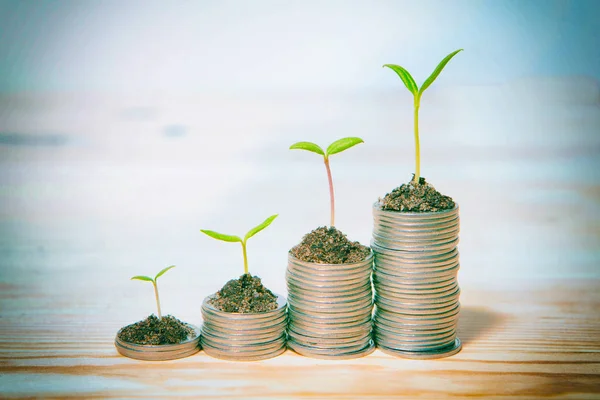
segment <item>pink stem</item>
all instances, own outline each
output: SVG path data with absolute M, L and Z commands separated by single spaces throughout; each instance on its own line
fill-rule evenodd
M 331 222 L 331 227 L 335 226 L 334 225 L 335 211 L 335 206 L 334 193 L 332 177 L 328 159 L 326 156 L 325 160 L 325 164 L 328 176 L 330 194 Z

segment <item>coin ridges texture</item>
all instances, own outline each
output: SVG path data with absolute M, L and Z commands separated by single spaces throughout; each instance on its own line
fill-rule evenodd
M 372 352 L 375 347 L 372 338 L 372 322 L 373 296 L 371 282 L 373 256 L 372 252 L 364 261 L 350 264 L 321 264 L 301 261 L 289 254 L 286 275 L 289 307 L 288 332 L 289 330 L 288 347 L 300 355 L 321 359 L 348 359 L 362 357 Z
M 399 357 L 419 359 L 430 359 L 450 356 L 460 351 L 462 344 L 456 336 L 456 331 L 460 310 L 459 296 L 460 292 L 457 277 L 460 266 L 458 250 L 460 224 L 458 204 L 451 210 L 424 213 L 410 212 L 384 211 L 378 202 L 373 205 L 374 226 L 371 246 L 374 256 L 373 286 L 375 291 L 373 320 L 374 342 L 383 352 Z
M 254 361 L 272 358 L 286 351 L 287 301 L 282 295 L 276 295 L 278 307 L 274 310 L 260 313 L 229 313 L 216 309 L 209 301 L 212 296 L 207 297 L 202 304 L 202 313 L 204 320 L 201 342 L 203 348 L 208 355 L 217 358 L 235 361 Z
M 117 334 L 115 341 L 115 347 L 120 354 L 127 357 L 141 360 L 154 361 L 161 361 L 177 359 L 192 355 L 200 351 L 200 340 L 201 332 L 200 328 L 190 324 L 185 324 L 194 330 L 194 336 L 181 343 L 162 345 L 142 345 L 126 342 L 119 338 L 120 330 Z

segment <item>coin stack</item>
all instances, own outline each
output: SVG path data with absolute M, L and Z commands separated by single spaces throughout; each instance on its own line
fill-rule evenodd
M 371 278 L 373 257 L 371 253 L 363 262 L 349 264 L 321 264 L 302 261 L 289 254 L 286 276 L 288 292 L 288 311 L 289 315 L 288 332 L 288 347 L 304 356 L 323 359 L 348 359 L 361 357 L 370 353 L 375 349 L 372 339 L 372 295 Z
M 372 247 L 375 257 L 373 279 L 375 291 L 374 336 L 378 347 L 385 352 L 404 357 L 422 359 L 447 357 L 461 350 L 461 343 L 455 334 L 460 310 L 459 297 L 460 291 L 457 280 L 459 265 L 459 254 L 457 250 L 459 227 L 459 206 L 447 211 L 423 213 L 384 211 L 377 202 L 374 206 L 374 227 Z
M 201 340 L 202 346 L 206 353 L 211 356 L 217 358 L 236 361 L 256 361 L 271 358 L 281 354 L 286 351 L 286 342 L 287 310 L 286 301 L 283 296 L 277 295 L 277 310 L 259 313 L 236 313 L 220 311 L 213 306 L 209 301 L 214 295 L 206 298 L 202 305 L 202 313 L 204 321 Z
M 123 341 L 119 337 L 121 330 L 117 333 L 115 340 L 115 347 L 120 354 L 127 357 L 141 360 L 152 361 L 160 361 L 177 359 L 186 357 L 194 354 L 200 351 L 199 343 L 200 335 L 200 329 L 194 325 L 186 324 L 194 332 L 191 338 L 181 343 L 160 345 L 142 345 Z

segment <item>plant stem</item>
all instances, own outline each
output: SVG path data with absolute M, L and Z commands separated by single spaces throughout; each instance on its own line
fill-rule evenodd
M 330 197 L 330 202 L 331 216 L 330 223 L 331 227 L 334 227 L 335 213 L 335 206 L 334 191 L 332 177 L 329 162 L 328 157 L 325 157 L 325 160 L 324 160 L 327 172 L 329 185 Z
M 248 272 L 248 262 L 247 257 L 246 242 L 244 241 L 243 240 L 242 245 L 244 261 L 244 273 L 247 274 Z
M 420 96 L 415 96 L 414 107 L 414 126 L 415 148 L 415 158 L 416 162 L 414 179 L 415 183 L 418 183 L 420 178 L 420 145 L 419 140 L 418 117 L 418 113 L 420 105 Z
M 156 281 L 153 281 L 153 283 L 155 294 L 157 304 L 158 314 L 158 318 L 160 319 L 162 318 L 161 311 L 159 296 L 157 285 Z

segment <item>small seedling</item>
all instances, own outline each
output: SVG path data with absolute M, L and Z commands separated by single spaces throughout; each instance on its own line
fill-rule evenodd
M 237 236 L 218 233 L 210 230 L 200 230 L 205 234 L 215 239 L 216 239 L 228 242 L 237 242 L 241 243 L 243 252 L 244 264 L 244 273 L 247 274 L 248 272 L 247 245 L 247 240 L 270 225 L 273 221 L 279 214 L 276 214 L 269 217 L 263 222 L 257 226 L 253 228 L 245 235 L 243 239 Z
M 425 81 L 419 89 L 412 76 L 407 70 L 400 66 L 392 64 L 386 64 L 382 67 L 388 67 L 397 73 L 406 87 L 414 96 L 414 131 L 415 143 L 416 163 L 414 179 L 415 183 L 419 183 L 420 173 L 420 150 L 418 124 L 418 113 L 420 106 L 420 100 L 424 91 L 428 88 L 439 75 L 448 62 L 459 52 L 463 50 L 462 48 L 451 53 L 440 62 L 433 72 Z
M 329 162 L 329 156 L 343 151 L 360 143 L 364 143 L 363 139 L 356 137 L 347 137 L 338 140 L 329 145 L 325 152 L 319 145 L 309 142 L 299 142 L 292 145 L 289 149 L 299 149 L 309 151 L 323 156 L 328 178 L 330 195 L 330 208 L 331 212 L 330 219 L 330 223 L 331 227 L 334 227 L 335 217 L 335 209 L 334 190 L 331 172 Z
M 154 278 L 148 277 L 150 276 L 135 276 L 130 279 L 132 280 L 136 280 L 147 281 L 152 282 L 154 288 L 157 306 L 158 312 L 158 318 L 160 319 L 162 318 L 161 311 L 159 296 L 157 285 L 157 279 L 164 274 L 169 270 L 175 267 L 175 265 L 171 265 L 171 266 L 165 268 L 159 272 L 158 272 Z

